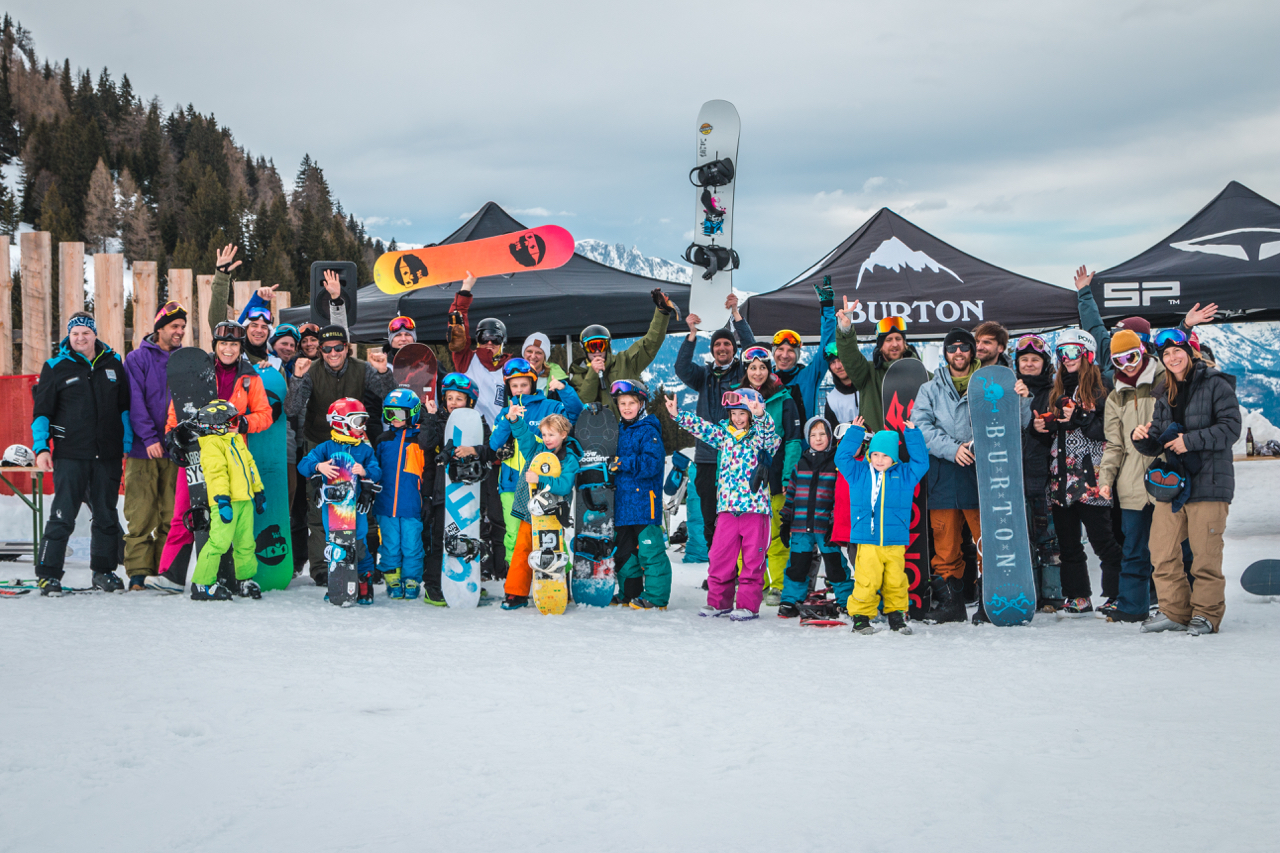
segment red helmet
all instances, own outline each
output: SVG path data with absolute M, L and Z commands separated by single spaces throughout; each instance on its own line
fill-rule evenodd
M 327 412 L 326 419 L 331 429 L 342 435 L 354 438 L 363 438 L 365 434 L 365 426 L 369 415 L 360 401 L 349 397 L 345 397 L 337 400 L 330 405 Z

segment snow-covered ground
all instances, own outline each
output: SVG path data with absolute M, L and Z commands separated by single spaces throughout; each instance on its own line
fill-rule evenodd
M 339 610 L 322 603 L 322 590 L 300 583 L 260 600 L 208 605 L 150 593 L 0 600 L 0 647 L 10 659 L 0 699 L 0 788 L 7 815 L 0 850 L 130 851 L 369 850 L 1059 850 L 1100 849 L 1264 851 L 1280 847 L 1274 816 L 1279 797 L 1280 605 L 1243 594 L 1237 580 L 1246 564 L 1280 551 L 1275 462 L 1241 463 L 1226 544 L 1227 614 L 1217 636 L 1140 635 L 1136 626 L 1038 616 L 1028 629 L 917 626 L 913 637 L 801 628 L 772 614 L 743 625 L 696 617 L 704 567 L 676 562 L 673 607 L 666 613 L 578 610 L 557 618 L 487 607 L 466 614 L 380 598 L 374 607 Z M 30 562 L 0 564 L 0 577 L 30 576 Z M 83 560 L 67 573 L 70 584 L 89 583 Z

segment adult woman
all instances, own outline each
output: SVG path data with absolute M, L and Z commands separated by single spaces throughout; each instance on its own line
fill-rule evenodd
M 775 432 L 782 439 L 782 445 L 772 456 L 769 474 L 772 514 L 764 593 L 764 605 L 775 606 L 780 604 L 785 568 L 790 554 L 788 544 L 780 536 L 781 512 L 785 499 L 785 487 L 803 449 L 802 426 L 796 401 L 790 390 L 782 385 L 772 374 L 772 361 L 770 351 L 762 346 L 752 346 L 743 351 L 741 360 L 744 368 L 744 378 L 738 387 L 755 389 L 763 398 Z
M 1034 417 L 1024 431 L 1023 452 L 1023 480 L 1032 540 L 1037 594 L 1037 608 L 1045 612 L 1053 612 L 1061 609 L 1063 597 L 1060 575 L 1060 559 L 1056 536 L 1052 523 L 1048 488 L 1050 464 L 1049 448 L 1044 442 L 1036 440 L 1035 427 L 1041 421 Z M 1055 377 L 1049 344 L 1040 335 L 1023 335 L 1015 344 L 1016 376 L 1015 389 L 1019 395 L 1030 398 L 1033 414 L 1050 411 Z
M 1050 447 L 1050 491 L 1054 524 L 1058 537 L 1061 559 L 1060 571 L 1065 615 L 1078 616 L 1092 611 L 1090 581 L 1081 536 L 1082 525 L 1093 550 L 1102 563 L 1104 610 L 1113 608 L 1117 596 L 1122 553 L 1111 529 L 1110 500 L 1098 494 L 1096 472 L 1101 462 L 1105 441 L 1102 409 L 1109 390 L 1094 360 L 1095 342 L 1090 334 L 1081 330 L 1066 330 L 1058 335 L 1056 351 L 1060 366 L 1051 391 L 1049 417 L 1033 418 L 1033 428 Z
M 1179 328 L 1159 332 L 1155 341 L 1167 374 L 1154 388 L 1155 408 L 1150 422 L 1136 427 L 1131 434 L 1137 452 L 1154 455 L 1167 452 L 1178 456 L 1187 473 L 1189 494 L 1184 504 L 1157 501 L 1153 510 L 1150 543 L 1160 614 L 1143 623 L 1143 632 L 1182 631 L 1197 635 L 1217 632 L 1225 610 L 1225 581 L 1221 570 L 1224 528 L 1234 489 L 1232 446 L 1241 434 L 1241 416 L 1232 378 L 1197 357 L 1187 334 Z M 1191 573 L 1195 580 L 1193 588 L 1184 574 L 1181 542 L 1189 537 L 1193 558 Z

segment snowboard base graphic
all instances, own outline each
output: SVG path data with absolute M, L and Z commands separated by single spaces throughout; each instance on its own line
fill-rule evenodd
M 481 594 L 481 560 L 478 553 L 472 554 L 473 559 L 449 553 L 451 540 L 467 539 L 479 541 L 481 508 L 479 482 L 454 481 L 450 475 L 450 468 L 446 465 L 445 480 L 445 551 L 441 577 L 441 587 L 447 606 L 456 609 L 471 609 L 479 606 Z M 461 408 L 451 413 L 446 424 L 444 437 L 446 445 L 456 447 L 473 447 L 483 444 L 483 422 L 477 409 Z
M 379 289 L 388 294 L 399 294 L 418 289 L 463 280 L 469 271 L 478 278 L 537 270 L 553 269 L 564 265 L 574 254 L 573 236 L 563 227 L 547 225 L 483 239 L 397 252 L 388 252 L 379 257 L 374 267 L 374 280 Z
M 258 468 L 263 484 L 266 502 L 263 514 L 254 516 L 255 549 L 258 567 L 255 579 L 263 591 L 286 589 L 293 577 L 293 566 L 288 499 L 287 426 L 283 410 L 287 387 L 284 377 L 278 370 L 264 363 L 256 366 L 272 411 L 273 423 L 267 430 L 246 436 L 247 444 Z
M 413 343 L 401 348 L 392 359 L 393 372 L 397 386 L 411 390 L 419 396 L 425 410 L 427 401 L 435 401 L 436 384 L 438 364 L 435 353 L 425 344 Z
M 327 535 L 325 555 L 328 566 L 328 599 L 331 604 L 346 607 L 355 604 L 358 593 L 356 521 L 357 484 L 354 472 L 355 461 L 348 453 L 337 453 L 329 460 L 339 469 L 335 476 L 327 479 L 322 489 Z
M 583 451 L 575 491 L 575 534 L 572 541 L 573 568 L 570 586 L 573 602 L 588 606 L 607 607 L 611 604 L 616 586 L 616 568 L 614 564 L 614 492 L 611 473 L 607 470 L 608 462 L 617 452 L 618 428 L 617 418 L 609 409 L 598 404 L 590 404 L 579 416 L 574 433 Z
M 533 602 L 541 614 L 548 615 L 562 615 L 567 608 L 569 591 L 566 570 L 571 560 L 565 542 L 565 533 L 556 510 L 561 502 L 558 498 L 549 494 L 545 496 L 549 511 L 544 513 L 537 511 L 547 487 L 529 484 L 529 507 L 533 541 L 529 559 L 533 577 L 531 590 Z M 559 460 L 553 453 L 543 452 L 534 457 L 528 468 L 542 476 L 559 477 L 561 469 Z
M 909 542 L 905 556 L 905 568 L 909 583 L 909 618 L 922 621 L 930 610 L 931 600 L 929 579 L 931 574 L 930 525 L 928 511 L 927 477 L 923 477 L 915 487 L 909 531 Z M 905 462 L 908 457 L 905 442 L 901 437 L 905 421 L 910 420 L 918 390 L 929 378 L 928 371 L 918 359 L 905 358 L 892 363 L 885 375 L 882 387 L 882 410 L 884 414 L 884 427 L 900 433 L 899 457 Z
M 1242 588 L 1249 593 L 1261 596 L 1280 596 L 1280 560 L 1260 560 L 1247 567 L 1241 577 Z

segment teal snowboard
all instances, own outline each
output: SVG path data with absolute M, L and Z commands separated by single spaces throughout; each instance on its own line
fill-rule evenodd
M 254 516 L 255 549 L 258 565 L 256 579 L 263 591 L 285 589 L 293 578 L 293 563 L 290 533 L 286 420 L 283 409 L 287 387 L 284 377 L 278 370 L 264 363 L 256 366 L 273 414 L 273 425 L 265 431 L 248 434 L 247 442 L 262 479 L 266 499 L 265 512 Z

